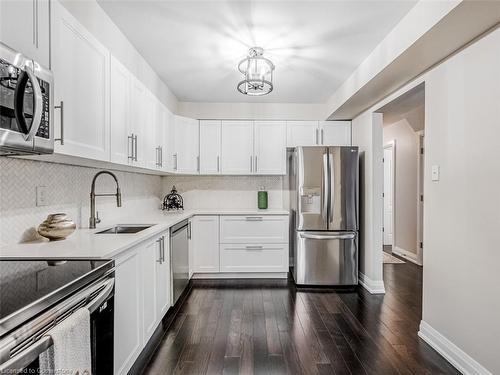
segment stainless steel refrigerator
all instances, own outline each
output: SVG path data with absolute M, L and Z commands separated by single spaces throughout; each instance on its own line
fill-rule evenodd
M 312 147 L 297 147 L 288 153 L 288 181 L 290 193 L 291 225 L 290 238 L 293 260 L 292 272 L 295 282 L 300 285 L 328 285 L 332 286 L 353 285 L 358 284 L 358 147 L 339 147 L 310 146 Z

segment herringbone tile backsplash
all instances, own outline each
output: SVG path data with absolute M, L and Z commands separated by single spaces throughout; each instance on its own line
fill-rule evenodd
M 91 181 L 98 169 L 92 168 L 11 158 L 0 157 L 0 245 L 22 242 L 38 238 L 35 229 L 50 213 L 65 212 L 81 227 L 87 226 L 90 188 Z M 153 199 L 159 203 L 162 191 L 162 185 L 160 176 L 114 171 L 119 180 L 123 198 L 123 205 L 125 209 L 131 205 L 140 206 Z M 117 208 L 112 197 L 99 197 L 98 208 L 101 214 L 111 216 Z M 98 192 L 115 192 L 115 185 L 113 179 L 109 176 L 101 176 L 98 186 Z M 36 207 L 36 186 L 46 186 L 46 206 Z

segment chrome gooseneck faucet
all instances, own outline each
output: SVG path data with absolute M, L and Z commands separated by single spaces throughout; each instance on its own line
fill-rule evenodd
M 89 229 L 95 229 L 98 222 L 99 224 L 101 220 L 98 218 L 98 212 L 96 216 L 95 200 L 96 196 L 116 196 L 117 207 L 122 207 L 121 198 L 121 193 L 118 180 L 116 176 L 112 172 L 108 171 L 99 171 L 93 178 L 91 186 L 90 201 L 90 210 Z M 98 177 L 103 174 L 107 174 L 113 177 L 116 183 L 116 193 L 98 194 L 95 193 L 95 184 Z

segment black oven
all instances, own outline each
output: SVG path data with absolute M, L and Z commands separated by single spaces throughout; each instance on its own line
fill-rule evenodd
M 0 155 L 43 153 L 53 153 L 54 139 L 52 123 L 52 111 L 53 82 L 52 73 L 34 61 L 14 51 L 0 43 Z
M 108 267 L 110 262 L 113 267 L 112 261 L 103 265 L 90 265 L 94 269 L 90 273 L 99 274 L 99 278 L 81 287 L 85 283 L 89 281 L 89 273 L 77 278 L 73 284 L 73 289 L 80 288 L 49 307 L 50 300 L 38 301 L 35 304 L 42 312 L 4 335 L 0 342 L 0 374 L 9 373 L 18 373 L 35 374 L 40 373 L 38 356 L 53 345 L 50 335 L 50 329 L 79 309 L 88 309 L 90 313 L 90 333 L 92 368 L 92 374 L 113 375 L 114 327 L 114 271 Z M 78 271 L 86 267 L 85 263 L 92 263 L 92 261 L 77 261 L 84 264 L 67 265 L 64 276 L 54 274 L 54 279 L 62 280 L 69 273 L 70 277 L 76 276 Z M 9 315 L 4 320 L 0 320 L 0 327 L 6 330 L 10 329 Z M 29 278 L 15 280 L 17 284 L 25 283 Z M 19 319 L 24 318 L 21 310 L 16 311 Z M 28 310 L 32 309 L 33 305 L 28 305 Z M 52 295 L 60 293 L 57 289 Z M 69 289 L 65 285 L 66 293 Z M 35 271 L 35 275 L 41 271 Z

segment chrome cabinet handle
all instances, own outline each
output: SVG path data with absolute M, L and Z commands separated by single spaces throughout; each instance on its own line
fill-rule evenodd
M 134 135 L 135 134 L 131 133 L 132 134 L 127 137 L 130 142 L 129 144 L 130 146 L 129 152 L 128 159 L 133 161 L 134 159 Z
M 200 172 L 200 156 L 198 156 L 196 157 L 197 163 L 197 172 Z
M 174 168 L 173 168 L 176 172 L 178 168 L 178 160 L 177 153 L 175 153 L 173 154 L 174 162 Z
M 60 104 L 58 106 L 54 106 L 54 109 L 59 109 L 60 111 L 60 138 L 57 138 L 53 140 L 55 141 L 59 141 L 61 145 L 64 145 L 64 102 L 60 100 Z
M 319 145 L 319 129 L 316 129 L 315 131 L 316 145 Z
M 259 156 L 255 155 L 255 172 L 258 172 L 258 157 Z
M 134 144 L 134 151 L 135 153 L 134 157 L 134 161 L 137 161 L 138 159 L 138 155 L 137 157 L 138 151 L 137 153 L 138 148 L 137 143 L 138 145 L 138 135 L 135 135 Z
M 324 142 L 324 129 L 321 129 L 321 143 L 323 146 Z
M 163 167 L 163 149 L 161 145 L 160 148 L 160 167 Z
M 189 222 L 188 225 L 188 239 L 191 240 L 192 236 L 191 222 Z
M 220 172 L 220 156 L 217 156 L 217 172 Z
M 162 241 L 162 248 L 161 252 L 162 258 L 162 262 L 165 262 L 165 236 L 163 236 L 161 237 Z
M 263 248 L 263 246 L 259 245 L 247 245 L 246 248 L 248 250 L 262 250 Z
M 162 240 L 163 237 L 161 237 L 156 240 L 156 241 L 159 245 L 159 257 L 156 261 L 157 263 L 162 264 L 163 261 L 162 250 L 163 247 Z
M 253 172 L 253 159 L 251 155 L 250 156 L 250 172 Z
M 259 216 L 248 216 L 247 218 L 246 216 L 246 221 L 262 221 L 263 219 L 263 217 Z

